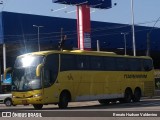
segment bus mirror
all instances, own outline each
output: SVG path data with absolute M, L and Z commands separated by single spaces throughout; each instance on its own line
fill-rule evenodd
M 5 69 L 4 74 L 4 80 L 5 80 L 8 72 L 13 70 L 12 69 L 10 66 L 9 68 Z
M 39 64 L 36 69 L 36 76 L 39 77 L 41 73 L 41 70 L 43 66 L 43 64 Z

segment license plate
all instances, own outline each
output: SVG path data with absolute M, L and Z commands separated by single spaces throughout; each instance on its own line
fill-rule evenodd
M 26 105 L 27 104 L 28 104 L 27 100 L 22 100 L 22 104 Z

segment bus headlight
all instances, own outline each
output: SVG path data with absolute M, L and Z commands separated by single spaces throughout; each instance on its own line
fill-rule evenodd
M 41 94 L 37 94 L 33 95 L 33 97 L 39 97 L 43 95 Z

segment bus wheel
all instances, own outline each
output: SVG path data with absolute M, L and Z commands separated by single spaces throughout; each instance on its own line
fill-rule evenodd
M 131 89 L 127 89 L 125 90 L 124 99 L 125 104 L 126 103 L 130 103 L 132 99 L 132 95 L 133 97 Z
M 108 100 L 102 99 L 97 101 L 102 105 L 106 105 L 110 103 L 110 101 Z
M 69 100 L 70 100 L 69 94 L 66 93 L 68 92 L 62 92 L 62 95 L 61 93 L 58 105 L 60 109 L 63 109 L 67 108 Z
M 43 105 L 44 104 L 33 104 L 34 109 L 38 110 L 42 109 Z
M 136 88 L 134 92 L 133 102 L 134 101 L 135 102 L 139 102 L 141 98 L 141 90 L 138 88 Z

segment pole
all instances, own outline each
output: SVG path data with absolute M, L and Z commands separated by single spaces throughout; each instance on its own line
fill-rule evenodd
M 63 51 L 64 38 L 63 37 L 63 28 L 61 28 L 61 39 L 58 45 L 58 49 L 61 51 Z
M 40 52 L 40 47 L 39 34 L 39 29 L 40 27 L 38 25 L 38 49 Z
M 37 38 L 38 36 L 38 49 L 40 52 L 40 40 L 39 37 L 40 39 L 39 35 L 40 37 L 39 31 L 40 33 L 40 28 L 45 26 L 41 26 L 33 25 L 33 27 L 36 27 L 38 31 L 37 36 L 38 34 Z
M 63 39 L 63 28 L 61 28 L 61 43 Z
M 120 33 L 123 34 L 124 40 L 124 55 L 127 55 L 127 42 L 126 35 L 129 33 Z
M 124 35 L 124 39 L 125 47 L 125 56 L 126 54 L 126 34 L 127 36 L 126 32 Z
M 160 19 L 160 17 L 159 17 L 154 24 L 152 28 L 147 34 L 147 45 L 146 56 L 150 56 L 150 36 L 151 32 L 155 29 L 155 26 Z
M 77 29 L 78 37 L 77 35 L 78 39 L 78 48 L 81 50 L 91 50 L 91 30 L 90 15 L 90 7 L 86 4 L 82 4 L 84 5 L 78 5 L 77 8 Z
M 100 51 L 99 39 L 98 41 L 97 39 L 97 51 Z
M 133 4 L 133 0 L 131 0 L 131 7 L 132 21 L 132 27 L 133 37 L 132 35 L 133 39 L 132 38 L 133 42 L 133 55 L 136 56 L 136 50 L 135 39 L 135 35 L 134 22 L 134 15 Z
M 4 42 L 3 45 L 3 68 L 5 72 L 6 66 L 6 46 Z
M 150 33 L 147 33 L 147 49 L 146 56 L 150 56 Z

